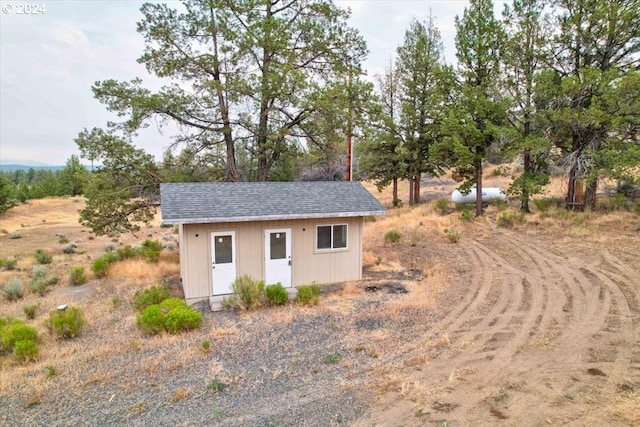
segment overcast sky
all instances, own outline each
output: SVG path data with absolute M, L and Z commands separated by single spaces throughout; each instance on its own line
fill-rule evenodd
M 38 14 L 17 14 L 26 2 L 2 1 L 0 16 L 0 165 L 16 160 L 28 160 L 53 165 L 63 165 L 67 159 L 78 151 L 73 140 L 83 128 L 104 127 L 109 120 L 117 120 L 92 95 L 90 88 L 94 82 L 108 79 L 129 80 L 135 77 L 150 80 L 145 68 L 136 62 L 144 47 L 142 38 L 136 31 L 136 23 L 140 18 L 141 1 L 89 0 L 82 1 L 38 0 L 29 3 L 45 6 Z M 336 5 L 353 10 L 350 25 L 358 29 L 366 41 L 370 52 L 365 67 L 369 76 L 380 73 L 395 53 L 412 18 L 426 21 L 431 13 L 442 35 L 447 62 L 455 63 L 454 40 L 455 36 L 454 17 L 462 14 L 469 2 L 460 0 L 417 0 L 409 1 L 387 0 L 337 0 Z M 160 158 L 171 141 L 171 132 L 160 133 L 154 128 L 143 131 L 135 144 Z M 501 10 L 503 1 L 495 1 L 497 9 Z

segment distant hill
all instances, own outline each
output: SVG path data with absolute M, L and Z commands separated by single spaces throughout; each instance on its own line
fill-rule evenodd
M 32 165 L 14 164 L 0 164 L 0 172 L 14 172 L 18 170 L 22 170 L 27 171 L 30 169 L 39 170 L 47 170 L 56 171 L 61 170 L 65 168 L 65 166 L 41 165 L 37 165 L 30 166 Z

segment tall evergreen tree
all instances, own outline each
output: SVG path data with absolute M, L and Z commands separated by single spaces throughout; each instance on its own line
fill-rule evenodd
M 540 114 L 535 103 L 535 79 L 544 65 L 545 48 L 550 38 L 550 28 L 543 14 L 546 0 L 513 0 L 511 7 L 506 4 L 503 13 L 503 26 L 507 35 L 501 51 L 501 58 L 503 66 L 502 81 L 505 92 L 510 97 L 511 103 L 507 111 L 507 125 L 502 135 L 505 152 L 522 156 L 524 172 L 510 185 L 509 193 L 517 195 L 521 202 L 521 210 L 529 212 L 529 200 L 531 195 L 541 192 L 544 185 L 549 182 L 548 163 L 550 144 L 544 134 L 538 118 Z
M 383 75 L 377 77 L 377 86 L 379 97 L 378 107 L 371 113 L 372 123 L 368 129 L 363 142 L 358 147 L 361 168 L 369 179 L 373 180 L 379 192 L 392 183 L 392 204 L 397 207 L 400 203 L 398 196 L 398 180 L 405 177 L 406 171 L 404 148 L 402 133 L 400 127 L 400 115 L 401 107 L 399 75 L 391 63 Z
M 489 147 L 497 141 L 500 127 L 504 124 L 506 106 L 497 84 L 500 73 L 500 61 L 499 50 L 503 42 L 504 37 L 501 25 L 494 16 L 492 0 L 471 0 L 470 5 L 465 11 L 462 18 L 456 16 L 456 41 L 459 85 L 455 97 L 455 103 L 450 109 L 446 123 L 447 137 L 438 142 L 436 146 L 439 157 L 450 161 L 459 175 L 465 179 L 460 190 L 469 191 L 472 185 L 476 183 L 476 216 L 482 215 L 482 167 Z
M 567 203 L 569 208 L 584 207 L 595 208 L 597 184 L 600 178 L 617 174 L 620 166 L 609 162 L 613 159 L 632 161 L 637 158 L 638 145 L 637 140 L 638 118 L 631 112 L 637 110 L 640 95 L 636 90 L 637 74 L 640 61 L 640 0 L 556 0 L 554 3 L 559 29 L 554 41 L 551 70 L 543 76 L 544 90 L 547 94 L 553 93 L 552 109 L 549 114 L 549 129 L 554 141 L 563 150 L 568 177 Z M 584 206 L 574 205 L 578 179 L 586 182 Z
M 84 187 L 89 179 L 89 173 L 85 167 L 80 162 L 78 155 L 73 155 L 66 161 L 65 168 L 58 172 L 58 176 L 60 195 L 64 195 L 75 196 L 84 194 Z
M 404 145 L 405 158 L 410 187 L 409 203 L 414 204 L 420 201 L 420 180 L 423 173 L 438 175 L 442 173 L 441 167 L 430 155 L 430 148 L 441 136 L 442 113 L 451 81 L 447 79 L 447 68 L 442 66 L 442 53 L 443 49 L 439 31 L 431 19 L 427 22 L 413 21 L 406 32 L 403 45 L 398 48 L 396 66 L 399 80 L 401 105 L 400 120 L 400 127 Z

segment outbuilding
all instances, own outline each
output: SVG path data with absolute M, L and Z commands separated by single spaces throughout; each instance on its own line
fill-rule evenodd
M 224 297 L 232 293 L 232 284 L 238 276 L 247 275 L 269 284 L 280 283 L 286 288 L 294 289 L 298 286 L 315 282 L 323 284 L 362 279 L 362 242 L 364 217 L 385 214 L 385 207 L 358 182 L 330 181 L 326 182 L 209 183 L 165 183 L 160 185 L 162 219 L 164 224 L 176 224 L 179 228 L 180 264 L 181 277 L 186 301 L 191 304 L 201 301 L 209 301 L 212 307 L 217 308 Z

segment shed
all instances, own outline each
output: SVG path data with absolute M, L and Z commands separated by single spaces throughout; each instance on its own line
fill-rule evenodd
M 191 304 L 208 300 L 214 309 L 225 296 L 232 293 L 231 286 L 237 277 L 247 275 L 270 284 L 280 283 L 291 290 L 301 285 L 316 282 L 322 284 L 362 279 L 362 241 L 364 217 L 385 214 L 385 208 L 358 182 L 330 182 L 209 183 L 164 183 L 160 185 L 162 219 L 164 224 L 179 225 L 180 271 L 186 301 Z

